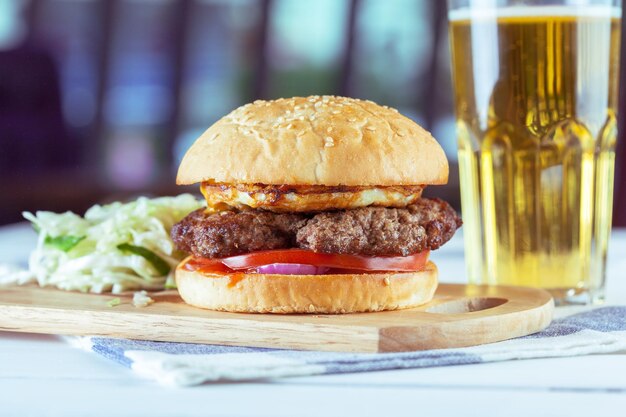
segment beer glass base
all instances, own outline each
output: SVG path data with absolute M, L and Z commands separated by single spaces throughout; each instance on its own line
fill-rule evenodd
M 603 290 L 593 290 L 586 288 L 551 288 L 546 289 L 553 297 L 556 306 L 581 305 L 592 305 L 603 304 L 605 299 Z

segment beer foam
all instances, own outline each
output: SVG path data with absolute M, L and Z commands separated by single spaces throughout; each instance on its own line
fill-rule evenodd
M 481 19 L 512 18 L 555 17 L 573 17 L 596 18 L 621 18 L 622 12 L 621 7 L 596 5 L 565 5 L 561 6 L 525 6 L 495 7 L 473 8 L 467 7 L 449 11 L 448 15 L 449 21 L 457 21 Z

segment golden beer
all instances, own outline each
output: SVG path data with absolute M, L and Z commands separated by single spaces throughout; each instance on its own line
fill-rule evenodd
M 549 289 L 561 302 L 598 301 L 603 297 L 606 257 L 611 224 L 618 87 L 621 9 L 609 6 L 565 7 L 530 6 L 503 8 L 489 11 L 453 10 L 450 16 L 452 67 L 454 81 L 464 233 L 469 277 L 475 283 L 522 285 Z

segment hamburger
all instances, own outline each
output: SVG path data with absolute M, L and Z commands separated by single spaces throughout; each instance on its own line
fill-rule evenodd
M 175 269 L 178 291 L 185 302 L 194 306 L 221 311 L 267 313 L 349 313 L 410 308 L 430 301 L 437 286 L 437 267 L 429 259 L 429 252 L 438 248 L 453 236 L 461 221 L 454 209 L 443 200 L 421 198 L 426 185 L 446 184 L 448 175 L 448 162 L 442 149 L 430 133 L 394 109 L 367 101 L 335 96 L 312 96 L 266 101 L 258 100 L 234 110 L 206 130 L 187 151 L 180 165 L 177 177 L 177 184 L 199 184 L 208 206 L 191 213 L 173 228 L 171 234 L 177 248 L 191 254 Z

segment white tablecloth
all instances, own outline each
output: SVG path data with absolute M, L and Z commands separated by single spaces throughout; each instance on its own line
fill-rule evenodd
M 137 377 L 128 370 L 94 354 L 72 348 L 61 337 L 12 333 L 0 333 L 0 416 L 97 416 L 115 417 L 144 415 L 152 417 L 181 415 L 188 416 L 336 416 L 351 415 L 366 416 L 441 415 L 486 416 L 490 415 L 523 416 L 624 416 L 626 412 L 626 355 L 601 355 L 581 357 L 519 361 L 476 365 L 283 379 L 256 383 L 221 384 L 182 389 L 165 388 Z M 609 303 L 626 304 L 626 230 L 614 231 L 610 247 L 607 290 Z M 23 261 L 34 244 L 35 236 L 27 225 L 0 227 L 0 262 Z M 458 236 L 433 255 L 443 282 L 465 282 L 462 241 Z

